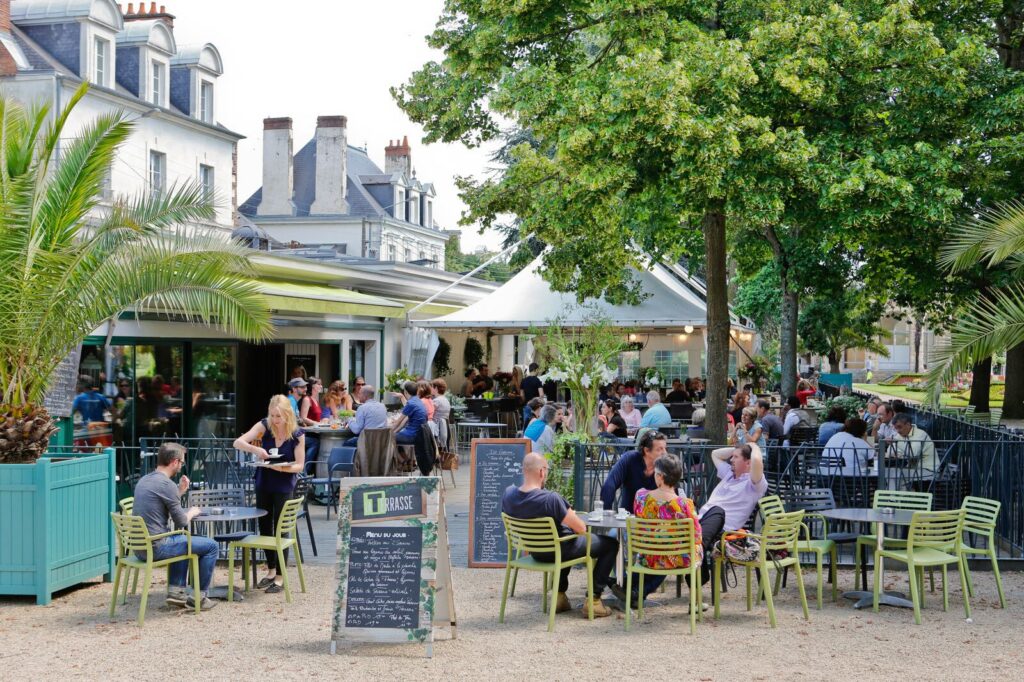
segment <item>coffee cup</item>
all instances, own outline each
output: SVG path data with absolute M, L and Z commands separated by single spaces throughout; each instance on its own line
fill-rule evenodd
M 628 516 L 627 510 L 624 508 L 618 508 L 616 515 L 616 518 L 621 520 L 627 518 Z
M 271 448 L 268 452 L 269 456 L 273 458 L 275 458 L 279 456 L 279 449 L 277 448 Z

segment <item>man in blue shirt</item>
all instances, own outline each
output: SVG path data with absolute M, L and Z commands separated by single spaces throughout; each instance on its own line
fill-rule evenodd
M 661 402 L 659 393 L 656 391 L 649 391 L 646 396 L 649 407 L 642 419 L 640 428 L 658 428 L 671 425 L 672 421 L 669 411 Z
M 306 394 L 307 386 L 306 380 L 299 377 L 291 379 L 288 383 L 289 389 L 288 398 L 298 421 L 300 426 L 303 425 L 300 416 L 300 404 Z
M 110 404 L 106 397 L 101 394 L 97 382 L 87 375 L 81 375 L 79 382 L 79 388 L 80 392 L 75 398 L 72 404 L 72 413 L 80 412 L 84 423 L 106 421 L 104 413 L 110 408 Z
M 633 513 L 633 506 L 636 493 L 641 487 L 653 491 L 657 486 L 654 480 L 654 462 L 666 452 L 666 435 L 652 431 L 647 431 L 642 434 L 639 443 L 639 449 L 624 453 L 611 469 L 601 488 L 601 499 L 606 509 L 616 509 L 616 494 L 621 488 L 621 494 L 618 506 L 626 509 L 629 513 Z
M 378 429 L 387 428 L 387 410 L 383 404 L 375 399 L 374 388 L 369 385 L 363 385 L 357 397 L 361 404 L 357 410 L 355 417 L 348 427 L 353 436 L 345 441 L 345 446 L 355 447 L 358 442 L 358 436 L 366 429 Z
M 403 392 L 408 398 L 399 418 L 393 427 L 397 444 L 413 444 L 421 426 L 427 422 L 427 411 L 423 403 L 417 395 L 417 382 L 407 381 L 403 385 Z

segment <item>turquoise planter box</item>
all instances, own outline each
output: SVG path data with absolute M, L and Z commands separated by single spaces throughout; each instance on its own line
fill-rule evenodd
M 115 456 L 112 448 L 98 454 L 80 455 L 51 454 L 29 464 L 0 464 L 0 595 L 34 595 L 38 604 L 49 604 L 53 592 L 98 577 L 109 580 L 112 574 L 115 549 L 112 525 L 109 514 L 115 507 Z

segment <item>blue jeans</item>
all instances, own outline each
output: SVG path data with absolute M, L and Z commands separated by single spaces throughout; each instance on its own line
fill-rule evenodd
M 358 436 L 354 436 L 344 441 L 343 445 L 346 447 L 357 447 L 358 443 Z
M 193 535 L 191 539 L 192 552 L 198 556 L 200 585 L 200 589 L 204 594 L 208 590 L 219 553 L 219 547 L 217 542 L 204 536 Z M 186 554 L 188 541 L 185 535 L 175 535 L 158 542 L 153 549 L 154 560 L 162 560 Z M 169 585 L 174 586 L 185 587 L 187 583 L 187 576 L 190 565 L 190 561 L 179 561 L 169 565 Z

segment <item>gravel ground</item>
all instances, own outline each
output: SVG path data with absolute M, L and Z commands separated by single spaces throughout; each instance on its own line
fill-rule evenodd
M 781 672 L 797 679 L 890 679 L 902 674 L 930 680 L 1003 679 L 1019 674 L 1024 637 L 1020 624 L 1024 603 L 1024 573 L 1004 574 L 1009 608 L 1000 610 L 989 574 L 977 573 L 972 623 L 965 623 L 958 578 L 951 578 L 950 612 L 941 611 L 941 593 L 929 594 L 921 626 L 915 626 L 910 610 L 883 608 L 879 614 L 854 610 L 845 599 L 818 612 L 811 604 L 811 622 L 803 621 L 792 580 L 777 601 L 778 629 L 770 630 L 764 605 L 746 613 L 741 590 L 724 594 L 721 620 L 714 622 L 709 611 L 691 638 L 684 602 L 656 595 L 663 605 L 645 610 L 645 620 L 624 633 L 622 613 L 590 623 L 574 612 L 557 616 L 555 633 L 546 633 L 546 619 L 540 612 L 540 576 L 524 574 L 503 626 L 497 623 L 502 570 L 454 569 L 458 639 L 436 642 L 432 661 L 418 645 L 365 645 L 331 657 L 328 644 L 334 573 L 330 567 L 309 566 L 309 593 L 296 593 L 294 604 L 285 604 L 284 595 L 255 594 L 244 603 L 223 603 L 201 616 L 162 604 L 164 585 L 155 585 L 144 628 L 136 626 L 137 596 L 118 608 L 114 622 L 106 618 L 111 585 L 96 584 L 68 590 L 44 608 L 22 600 L 0 597 L 0 680 L 64 678 L 236 680 L 240 674 L 259 673 L 280 678 L 328 678 L 373 679 L 376 675 L 403 673 L 423 679 L 608 679 L 640 675 L 688 680 L 777 679 Z M 570 598 L 582 603 L 584 581 L 578 572 L 571 577 Z M 905 576 L 893 570 L 889 584 L 906 590 Z M 840 574 L 842 588 L 852 585 L 851 573 Z M 218 568 L 217 583 L 224 584 L 224 568 Z

